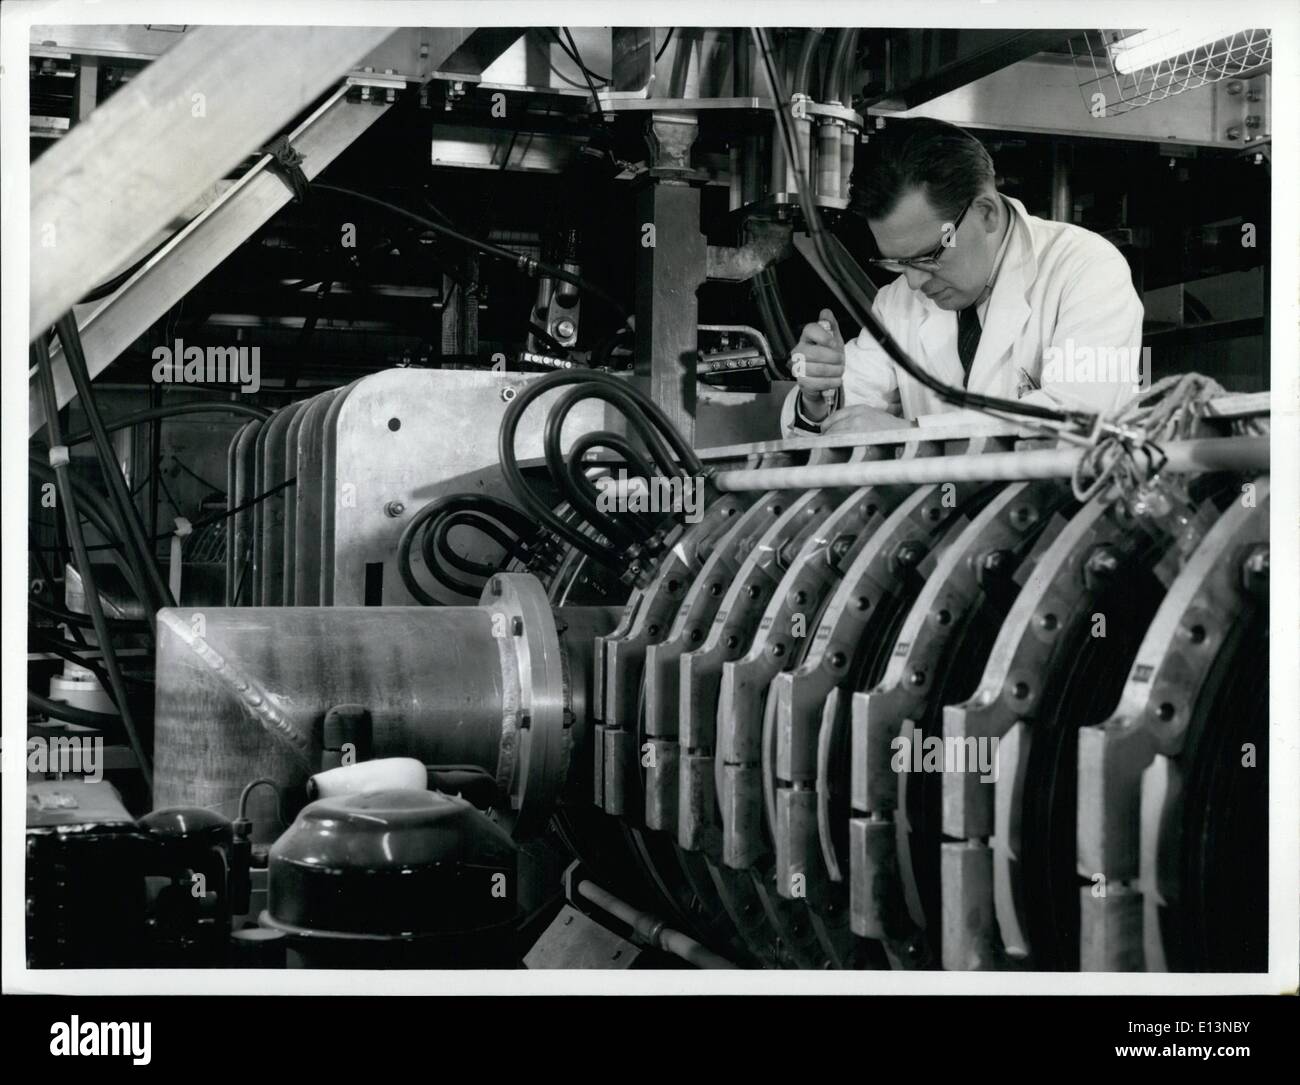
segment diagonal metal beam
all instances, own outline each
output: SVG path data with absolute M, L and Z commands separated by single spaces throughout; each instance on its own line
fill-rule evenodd
M 34 163 L 31 176 L 31 335 L 46 327 L 130 257 L 141 238 L 159 230 L 250 153 L 263 144 L 358 61 L 393 33 L 390 28 L 252 27 L 207 26 L 190 33 Z
M 90 376 L 96 377 L 144 332 L 153 321 L 188 292 L 291 199 L 290 189 L 268 167 L 270 156 L 264 156 L 212 204 L 180 230 L 155 256 L 79 325 Z M 389 109 L 386 96 L 375 94 L 367 101 L 353 101 L 344 96 L 349 88 L 343 85 L 288 134 L 291 143 L 304 157 L 301 169 L 312 180 Z M 453 28 L 428 29 L 400 31 L 365 59 L 367 64 L 396 65 L 421 80 L 480 32 Z M 60 350 L 50 351 L 60 406 L 71 400 L 75 390 Z M 35 380 L 29 382 L 29 433 L 34 436 L 44 424 L 44 412 Z M 410 52 L 410 62 L 401 63 L 401 55 Z
M 264 156 L 221 197 L 173 236 L 155 256 L 89 316 L 78 328 L 92 379 L 123 352 L 161 313 L 169 309 L 293 197 L 286 183 L 268 168 L 271 156 Z M 305 156 L 301 167 L 308 178 L 313 179 L 388 109 L 384 104 L 348 101 L 342 86 L 290 134 L 290 142 Z M 51 352 L 60 407 L 71 399 L 76 392 L 61 351 Z M 44 412 L 35 380 L 29 383 L 29 431 L 32 436 L 44 425 Z

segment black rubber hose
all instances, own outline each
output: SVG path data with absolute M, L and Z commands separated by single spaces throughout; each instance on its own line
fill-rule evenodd
M 473 561 L 458 554 L 450 542 L 449 532 L 458 526 L 472 528 L 496 542 L 507 552 L 503 561 L 522 556 L 527 546 L 517 537 L 492 520 L 472 511 L 460 511 L 443 515 L 427 528 L 424 536 L 426 561 L 430 545 L 434 555 L 444 564 L 474 576 L 486 579 L 499 570 L 499 564 Z
M 759 323 L 768 337 L 773 353 L 777 357 L 787 360 L 793 346 L 784 342 L 772 309 L 765 270 L 754 277 L 751 288 L 752 297 L 759 314 Z
M 484 494 L 451 494 L 434 499 L 416 512 L 403 530 L 398 543 L 397 566 L 404 584 L 412 596 L 423 605 L 434 606 L 443 604 L 422 587 L 415 577 L 411 562 L 411 552 L 416 538 L 427 522 L 445 513 L 465 510 L 474 511 L 494 519 L 516 534 L 522 542 L 531 542 L 537 531 L 537 525 L 520 510 L 503 501 Z M 430 573 L 436 577 L 436 561 L 431 564 Z M 473 590 L 461 594 L 475 594 Z
M 754 282 L 754 296 L 776 357 L 783 359 L 784 365 L 788 365 L 788 359 L 798 341 L 785 315 L 776 282 L 775 273 L 772 268 L 766 268 L 756 276 Z
M 468 527 L 480 532 L 502 547 L 506 551 L 505 560 L 522 556 L 526 546 L 523 540 L 491 519 L 478 512 L 462 510 L 443 514 L 426 529 L 425 540 L 431 543 L 434 553 L 446 564 L 463 572 L 486 579 L 498 571 L 499 564 L 474 561 L 458 554 L 450 543 L 449 532 L 456 527 Z
M 176 605 L 169 587 L 163 578 L 126 482 L 119 466 L 95 399 L 75 320 L 70 312 L 58 319 L 56 326 L 66 362 L 88 423 L 108 487 L 111 501 L 117 509 L 123 529 L 128 554 L 133 556 L 140 569 L 140 578 L 149 592 L 151 621 L 157 609 Z
M 124 554 L 121 539 L 122 530 L 113 511 L 108 507 L 103 498 L 86 484 L 68 473 L 70 484 L 78 499 L 78 514 L 99 531 L 105 538 L 117 541 L 96 547 L 85 546 L 88 555 L 92 549 L 108 551 L 111 559 L 120 570 L 132 592 L 147 609 L 151 603 L 135 567 Z M 29 456 L 29 470 L 44 481 L 53 483 L 61 488 L 57 472 L 47 463 Z M 145 622 L 146 629 L 152 630 L 150 623 Z
M 590 364 L 594 368 L 608 368 L 612 362 L 613 353 L 618 344 L 620 339 L 632 336 L 632 328 L 625 323 L 612 332 L 593 353 Z
M 249 404 L 223 401 L 202 402 L 196 401 L 145 409 L 105 422 L 106 431 L 112 432 L 157 419 L 163 419 L 190 414 L 213 413 L 230 413 L 261 420 L 269 418 L 273 412 L 268 409 Z M 93 434 L 88 430 L 69 435 L 65 440 L 65 444 L 71 446 L 91 439 Z
M 613 571 L 620 571 L 625 567 L 620 555 L 609 546 L 582 533 L 558 516 L 547 502 L 540 499 L 525 478 L 519 466 L 514 450 L 515 435 L 522 409 L 514 410 L 522 403 L 525 408 L 533 397 L 529 395 L 544 381 L 572 374 L 552 374 L 533 385 L 513 401 L 503 417 L 499 440 L 499 453 L 502 472 L 511 491 L 526 509 L 538 518 L 539 523 L 552 533 Z M 598 373 L 585 374 L 586 379 L 597 379 Z
M 595 431 L 577 438 L 570 450 L 567 463 L 568 474 L 575 486 L 581 487 L 594 501 L 600 496 L 597 487 L 586 475 L 586 468 L 593 466 L 620 467 L 648 480 L 655 475 L 655 468 L 633 445 L 619 434 L 612 431 Z M 585 462 L 585 455 L 598 446 L 618 453 L 624 457 L 623 462 L 618 464 L 597 461 Z M 643 513 L 631 512 L 628 517 L 638 525 L 640 537 L 646 538 L 654 531 L 654 525 Z
M 81 654 L 76 647 L 58 638 L 46 635 L 39 630 L 29 628 L 29 641 L 34 639 L 40 651 L 48 652 L 77 665 L 93 673 L 108 692 L 112 690 L 106 672 L 99 663 Z M 138 675 L 123 672 L 123 677 L 128 681 L 144 684 L 152 685 L 152 680 Z
M 790 343 L 789 350 L 793 351 L 799 340 L 788 320 L 782 292 L 774 270 L 769 269 L 771 272 L 769 280 L 769 294 L 772 305 L 774 318 L 780 331 L 783 341 Z
M 426 529 L 421 541 L 421 546 L 426 566 L 431 576 L 445 587 L 458 594 L 474 597 L 480 593 L 481 585 L 473 584 L 453 576 L 444 567 L 444 556 L 438 552 L 437 545 L 439 538 L 436 534 L 437 526 L 456 514 L 445 514 Z
M 476 238 L 382 199 L 344 187 L 314 182 L 311 188 L 344 195 L 384 209 L 391 213 L 415 222 L 435 232 L 449 237 L 494 258 L 502 260 L 531 276 L 546 275 L 569 283 L 605 301 L 626 318 L 628 310 L 616 298 L 588 280 L 563 268 Z
M 660 473 L 670 477 L 678 473 L 678 469 L 661 437 L 645 419 L 640 416 L 624 394 L 625 389 L 593 388 L 577 386 L 558 399 L 549 411 L 544 430 L 544 453 L 553 483 L 587 522 L 616 545 L 626 546 L 644 540 L 645 536 L 600 509 L 584 488 L 575 483 L 561 449 L 563 426 L 568 415 L 578 402 L 590 398 L 602 399 L 619 408 L 650 451 L 651 458 L 658 464 Z
M 72 627 L 88 627 L 94 624 L 88 615 L 71 611 L 44 602 L 33 597 L 28 600 L 30 606 L 54 620 L 65 623 Z M 147 622 L 140 620 L 110 617 L 106 617 L 107 622 L 122 634 L 147 634 L 150 628 Z
M 27 702 L 29 707 L 41 712 L 50 718 L 81 725 L 99 728 L 116 728 L 122 721 L 116 715 L 77 708 L 62 702 L 52 700 L 28 689 Z
M 601 430 L 589 432 L 578 437 L 570 448 L 567 465 L 571 476 L 586 486 L 588 493 L 596 495 L 599 491 L 585 473 L 586 469 L 596 467 L 620 468 L 634 475 L 649 478 L 656 473 L 654 466 L 644 453 L 618 432 Z M 584 458 L 595 448 L 603 448 L 616 453 L 623 457 L 621 461 L 588 461 Z
M 625 392 L 636 408 L 645 413 L 677 452 L 681 467 L 687 475 L 703 475 L 703 466 L 695 452 L 676 430 L 660 407 L 642 393 L 609 374 L 593 371 L 561 371 L 544 377 L 532 383 L 510 403 L 503 418 L 499 436 L 499 460 L 508 485 L 519 500 L 547 529 L 612 570 L 621 574 L 627 568 L 622 556 L 608 546 L 596 542 L 556 516 L 550 506 L 539 498 L 528 483 L 519 467 L 514 445 L 519 422 L 524 411 L 539 396 L 555 387 L 578 383 Z
M 54 462 L 52 466 L 59 484 L 61 503 L 73 547 L 75 560 L 86 590 L 86 596 L 113 697 L 121 715 L 121 722 L 138 763 L 148 791 L 152 794 L 153 782 L 152 767 L 139 733 L 129 703 L 123 675 L 112 643 L 110 630 L 104 614 L 82 530 L 76 495 L 67 464 L 66 449 L 61 440 L 57 395 L 45 337 L 41 334 L 33 343 L 32 352 L 42 392 L 50 447 Z M 64 451 L 63 457 L 54 455 L 60 450 Z

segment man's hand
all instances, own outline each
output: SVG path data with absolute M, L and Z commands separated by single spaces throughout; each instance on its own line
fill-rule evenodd
M 844 344 L 833 314 L 829 309 L 822 309 L 818 322 L 805 325 L 791 358 L 792 372 L 798 382 L 804 415 L 815 421 L 825 418 L 831 409 L 822 392 L 836 390 L 842 385 L 845 362 Z
M 855 404 L 843 408 L 832 415 L 821 427 L 821 434 L 859 432 L 872 432 L 910 427 L 915 425 L 914 421 L 906 420 L 890 413 L 864 404 Z

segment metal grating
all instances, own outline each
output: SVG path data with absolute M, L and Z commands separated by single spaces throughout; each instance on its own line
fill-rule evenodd
M 1238 76 L 1271 62 L 1271 30 L 1160 30 L 1089 30 L 1069 43 L 1085 104 L 1096 118 L 1117 116 L 1198 87 Z

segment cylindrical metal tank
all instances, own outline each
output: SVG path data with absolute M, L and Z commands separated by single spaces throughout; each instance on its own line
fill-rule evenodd
M 372 757 L 411 756 L 428 765 L 478 765 L 497 777 L 509 820 L 543 821 L 586 740 L 585 715 L 591 638 L 614 625 L 610 608 L 566 608 L 559 633 L 543 592 L 532 578 L 501 576 L 504 593 L 479 607 L 259 608 L 165 609 L 159 613 L 154 805 L 200 805 L 234 817 L 242 789 L 253 779 L 267 776 L 281 788 L 291 817 L 308 777 L 321 768 L 321 728 L 328 709 L 341 703 L 365 706 L 373 720 Z M 263 789 L 250 797 L 249 814 L 256 826 L 254 839 L 272 839 L 277 828 L 273 795 Z M 574 653 L 560 646 L 568 643 L 582 646 Z

